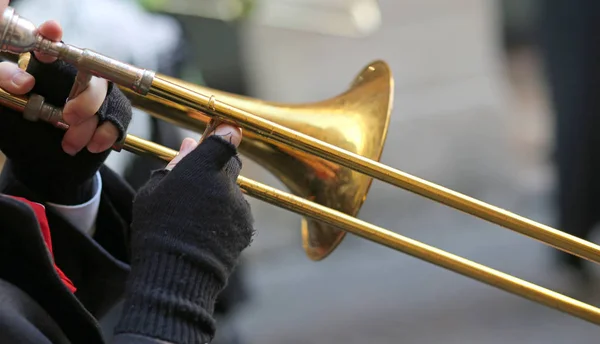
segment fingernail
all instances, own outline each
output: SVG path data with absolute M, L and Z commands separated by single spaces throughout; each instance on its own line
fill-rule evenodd
M 13 75 L 12 80 L 13 84 L 20 87 L 29 81 L 31 77 L 29 74 L 23 71 L 18 71 Z
M 100 151 L 100 145 L 98 143 L 94 142 L 90 142 L 88 146 L 87 147 L 88 151 L 90 151 L 92 153 L 99 153 Z
M 67 144 L 63 144 L 63 150 L 69 155 L 73 156 L 77 153 L 77 149 L 74 148 L 74 147 Z
M 231 143 L 236 147 L 238 147 L 241 141 L 241 131 L 240 129 L 228 124 L 224 124 L 217 127 L 213 133 L 215 135 L 221 136 L 224 140 L 225 139 Z

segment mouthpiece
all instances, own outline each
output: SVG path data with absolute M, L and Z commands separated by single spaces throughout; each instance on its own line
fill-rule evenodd
M 6 7 L 0 19 L 0 51 L 14 54 L 18 54 L 37 51 L 57 58 L 75 66 L 81 74 L 79 81 L 83 86 L 77 84 L 71 95 L 72 96 L 82 90 L 89 81 L 89 74 L 98 77 L 103 78 L 115 83 L 126 87 L 142 95 L 146 95 L 152 86 L 155 75 L 154 71 L 143 69 L 121 62 L 88 49 L 83 49 L 61 42 L 53 42 L 43 37 L 32 22 L 19 16 L 12 7 Z
M 1 34 L 0 39 L 0 51 L 18 54 L 33 51 L 43 39 L 39 34 L 36 26 L 30 21 L 19 16 L 12 7 L 7 7 L 2 14 L 0 21 L 0 30 Z

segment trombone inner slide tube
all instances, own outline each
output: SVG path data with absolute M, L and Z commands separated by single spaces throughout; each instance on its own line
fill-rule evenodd
M 600 263 L 600 246 L 536 222 L 454 191 L 416 177 L 393 168 L 267 120 L 249 112 L 239 109 L 220 101 L 213 96 L 201 94 L 158 76 L 153 72 L 123 63 L 86 49 L 81 49 L 59 42 L 52 42 L 41 37 L 32 23 L 16 14 L 9 6 L 0 17 L 0 27 L 2 34 L 0 38 L 0 51 L 18 53 L 37 51 L 57 57 L 75 65 L 80 71 L 101 77 L 133 90 L 140 95 L 148 96 L 152 100 L 170 102 L 173 106 L 184 107 L 191 111 L 197 111 L 222 121 L 231 123 L 258 134 L 263 141 L 278 146 L 286 146 L 338 164 L 371 177 L 404 189 L 527 236 L 558 249 L 596 263 Z
M 244 193 L 254 198 L 307 217 L 330 224 L 355 235 L 446 269 L 524 298 L 571 315 L 600 326 L 600 309 L 593 306 L 485 266 L 406 237 L 332 209 L 291 194 L 279 190 L 241 176 L 236 181 Z M 124 139 L 122 148 L 133 153 L 157 158 L 165 162 L 170 162 L 179 152 L 129 134 Z M 26 109 L 29 99 L 24 96 L 16 96 L 0 89 L 0 105 L 22 112 Z M 61 110 L 55 108 L 51 111 L 60 112 Z M 45 103 L 44 106 L 52 107 Z
M 283 126 L 263 119 L 253 114 L 221 102 L 214 97 L 200 94 L 189 89 L 156 77 L 153 81 L 148 97 L 158 102 L 166 100 L 174 106 L 181 106 L 204 113 L 226 122 L 232 123 L 261 136 L 264 141 L 272 144 L 288 146 L 338 164 L 451 207 L 509 229 L 571 254 L 581 257 L 596 263 L 600 263 L 600 246 L 566 233 L 446 188 L 345 150 Z

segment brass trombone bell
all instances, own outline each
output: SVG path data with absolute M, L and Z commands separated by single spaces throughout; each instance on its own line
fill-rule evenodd
M 600 264 L 600 247 L 587 241 L 557 230 L 451 190 L 403 172 L 351 151 L 352 147 L 344 146 L 345 142 L 326 142 L 327 136 L 311 136 L 310 130 L 304 133 L 306 121 L 293 121 L 291 128 L 222 101 L 211 93 L 199 93 L 187 87 L 182 82 L 162 76 L 153 71 L 140 68 L 121 62 L 87 49 L 83 49 L 61 42 L 53 42 L 41 36 L 34 25 L 29 21 L 17 15 L 11 7 L 7 7 L 0 18 L 0 51 L 16 54 L 38 51 L 50 56 L 54 56 L 78 67 L 77 80 L 87 80 L 92 75 L 109 80 L 146 98 L 150 101 L 184 111 L 194 120 L 202 120 L 207 116 L 212 119 L 231 123 L 243 128 L 246 133 L 256 133 L 255 139 L 262 144 L 273 146 L 280 150 L 300 152 L 304 155 L 322 159 L 341 167 L 348 168 L 365 175 L 404 189 L 499 225 L 530 237 L 561 250 Z M 341 113 L 350 108 L 343 102 L 339 102 Z M 364 70 L 377 73 L 377 67 L 373 64 Z M 379 82 L 392 84 L 391 73 L 388 80 L 377 78 Z M 308 106 L 304 114 L 309 117 L 313 109 Z M 389 94 L 374 94 L 380 99 Z M 76 82 L 75 88 L 82 89 L 81 84 Z M 391 107 L 391 85 L 388 101 Z M 283 115 L 274 120 L 289 119 Z M 369 99 L 369 106 L 376 100 Z M 328 118 L 318 120 L 328 122 Z M 362 131 L 371 130 L 363 127 Z M 366 77 L 363 82 L 371 79 Z M 316 134 L 324 135 L 322 131 Z
M 224 93 L 194 85 L 120 62 L 92 51 L 82 49 L 60 42 L 51 42 L 39 36 L 33 25 L 8 8 L 0 19 L 0 50 L 15 54 L 38 51 L 55 56 L 76 66 L 82 75 L 93 75 L 110 80 L 125 90 L 134 105 L 147 110 L 150 114 L 194 130 L 203 129 L 210 118 L 232 123 L 244 129 L 244 147 L 239 148 L 278 176 L 296 195 L 286 193 L 240 176 L 237 183 L 247 195 L 307 217 L 303 228 L 305 249 L 311 259 L 321 259 L 331 252 L 343 238 L 343 230 L 490 285 L 600 325 L 600 309 L 392 232 L 355 218 L 373 177 L 538 240 L 546 244 L 600 264 L 600 246 L 413 176 L 378 162 L 386 135 L 393 93 L 393 80 L 387 64 L 380 61 L 372 63 L 359 74 L 348 91 L 328 100 L 311 104 L 290 105 L 270 103 Z M 60 119 L 60 110 L 42 103 L 36 95 L 37 107 L 28 106 L 31 98 L 0 92 L 0 104 L 22 112 L 25 117 L 42 119 L 49 113 Z M 149 154 L 168 162 L 176 155 L 174 151 L 128 134 L 117 147 L 140 154 Z
M 162 75 L 160 77 L 202 94 L 210 94 L 224 103 L 259 115 L 263 118 L 319 139 L 356 154 L 379 161 L 383 150 L 390 119 L 393 97 L 393 80 L 388 65 L 381 61 L 375 61 L 359 72 L 352 82 L 348 90 L 334 98 L 310 104 L 284 104 L 262 101 L 196 85 Z M 365 200 L 373 179 L 346 167 L 280 144 L 271 144 L 252 131 L 244 131 L 244 138 L 240 146 L 240 152 L 262 166 L 279 179 L 294 194 L 355 217 Z M 172 103 L 152 100 L 126 88 L 122 89 L 135 106 L 158 118 L 197 132 L 203 132 L 209 118 L 196 111 L 174 107 Z M 336 227 L 303 216 L 301 224 L 303 247 L 308 257 L 313 260 L 321 260 L 331 253 L 343 239 L 345 232 Z
M 271 204 L 338 228 L 374 242 L 439 266 L 546 306 L 566 313 L 592 323 L 600 325 L 600 309 L 593 306 L 531 283 L 452 254 L 411 239 L 358 219 L 342 212 L 321 205 L 301 197 L 290 194 L 240 176 L 237 182 L 243 192 L 248 195 Z M 147 140 L 128 134 L 122 144 L 121 148 L 133 153 L 155 157 L 165 162 L 170 161 L 177 155 L 176 151 Z M 24 112 L 29 102 L 29 98 L 25 96 L 17 96 L 0 89 L 0 104 L 17 111 Z M 45 112 L 62 111 L 44 103 Z

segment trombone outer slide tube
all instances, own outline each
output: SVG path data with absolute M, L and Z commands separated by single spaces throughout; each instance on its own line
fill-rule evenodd
M 173 103 L 206 113 L 223 121 L 233 123 L 245 129 L 261 134 L 266 142 L 286 145 L 335 163 L 382 181 L 409 191 L 532 238 L 558 249 L 596 263 L 600 263 L 600 246 L 517 215 L 507 211 L 418 178 L 385 165 L 318 140 L 307 135 L 297 132 L 221 102 L 210 96 L 202 95 L 180 86 L 157 77 L 155 72 L 127 64 L 87 49 L 82 49 L 60 42 L 53 42 L 41 36 L 32 22 L 20 17 L 12 7 L 7 7 L 0 17 L 2 31 L 0 37 L 0 50 L 15 54 L 37 51 L 62 59 L 74 65 L 82 72 L 101 77 L 128 88 L 142 95 L 151 95 Z
M 563 312 L 600 326 L 600 309 L 569 297 L 485 266 L 406 237 L 337 211 L 320 205 L 299 197 L 279 190 L 241 176 L 236 181 L 244 193 L 254 198 L 301 215 L 332 225 L 363 238 L 446 269 L 532 301 Z M 135 153 L 156 157 L 168 163 L 179 153 L 175 150 L 138 138 L 132 135 L 128 135 L 122 148 Z
M 275 145 L 282 144 L 339 164 L 348 168 L 435 201 L 537 240 L 552 247 L 596 263 L 600 263 L 600 246 L 590 242 L 470 197 L 361 156 L 259 117 L 255 115 L 222 102 L 210 95 L 203 95 L 155 76 L 147 96 L 152 100 L 158 102 L 166 102 L 173 106 L 188 108 L 236 125 L 261 135 L 264 141 Z
M 237 183 L 245 194 L 257 199 L 307 217 L 333 225 L 358 236 L 449 270 L 532 301 L 563 312 L 600 326 L 600 309 L 574 299 L 463 258 L 414 240 L 408 238 L 337 211 L 243 177 L 239 175 Z M 150 141 L 128 134 L 124 140 L 122 148 L 135 154 L 150 156 L 169 163 L 179 152 Z M 0 89 L 0 104 L 16 111 L 23 112 L 27 106 L 28 98 L 24 96 L 14 96 Z
M 82 72 L 104 78 L 144 96 L 150 95 L 156 101 L 165 101 L 199 111 L 226 122 L 233 123 L 243 128 L 260 134 L 266 142 L 286 145 L 335 163 L 443 204 L 532 238 L 558 249 L 596 263 L 600 263 L 600 246 L 544 225 L 411 175 L 292 130 L 221 102 L 211 95 L 202 95 L 158 77 L 155 72 L 127 64 L 87 49 L 83 49 L 60 42 L 52 42 L 40 36 L 31 22 L 21 18 L 9 7 L 4 12 L 0 21 L 5 27 L 0 39 L 1 43 L 0 50 L 16 53 L 39 51 L 66 61 L 74 65 Z

